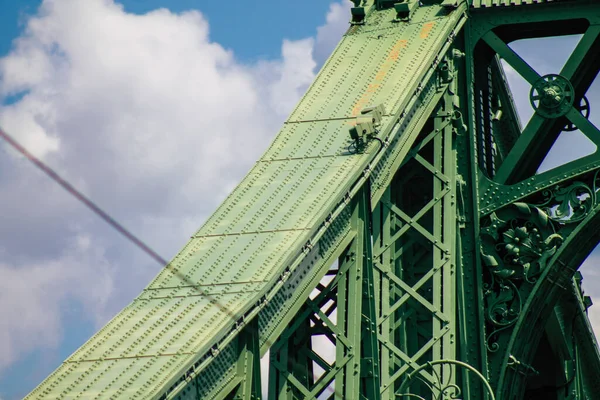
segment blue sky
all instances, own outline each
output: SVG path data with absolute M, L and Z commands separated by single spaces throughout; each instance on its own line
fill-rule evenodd
M 41 0 L 0 1 L 0 124 L 166 258 L 172 257 L 240 179 L 272 139 L 284 119 L 314 78 L 317 70 L 347 27 L 349 4 L 331 0 L 232 2 L 177 0 L 126 0 L 121 11 L 108 0 L 48 0 L 43 16 L 37 16 Z M 0 394 L 2 400 L 22 398 L 148 284 L 160 267 L 28 164 L 3 148 L 0 164 L 0 221 L 4 228 L 0 232 L 0 321 Z M 514 45 L 541 73 L 557 72 L 560 53 L 574 46 L 574 38 L 535 45 L 524 43 Z M 507 76 L 517 91 L 517 102 L 528 115 L 527 88 L 510 70 Z M 567 147 L 576 154 L 586 143 L 573 135 L 565 140 L 579 145 Z M 592 282 L 600 281 L 600 274 L 590 271 Z M 214 126 L 220 135 L 209 135 Z
M 208 19 L 211 26 L 211 38 L 225 47 L 232 49 L 241 60 L 256 60 L 261 58 L 278 56 L 282 38 L 299 39 L 314 35 L 316 27 L 323 24 L 331 2 L 318 0 L 290 1 L 264 0 L 257 5 L 239 0 L 225 5 L 217 1 L 175 0 L 128 0 L 120 2 L 128 12 L 140 14 L 160 8 L 166 8 L 174 12 L 180 12 L 190 10 L 200 10 Z M 0 0 L 0 38 L 0 54 L 6 54 L 10 48 L 12 38 L 17 37 L 28 15 L 34 14 L 42 0 Z
M 313 79 L 318 64 L 322 63 L 347 26 L 346 6 L 340 1 L 309 0 L 301 2 L 267 0 L 257 3 L 178 0 L 128 0 L 119 2 L 125 10 L 110 7 L 111 1 L 87 1 L 93 12 L 76 0 L 47 1 L 44 11 L 40 11 L 41 0 L 0 1 L 0 61 L 4 66 L 4 77 L 0 76 L 0 122 L 39 156 L 60 171 L 109 212 L 143 238 L 165 258 L 171 258 L 241 177 L 270 141 L 287 114 Z M 3 148 L 0 163 L 0 191 L 14 195 L 0 205 L 2 225 L 0 273 L 4 281 L 14 280 L 9 289 L 0 289 L 1 317 L 7 331 L 0 332 L 0 400 L 22 398 L 138 293 L 160 268 L 24 161 Z M 197 127 L 211 122 L 220 127 L 220 138 L 200 138 Z M 186 142 L 190 148 L 209 147 L 206 153 L 163 149 L 175 141 Z M 253 117 L 255 126 L 245 129 L 248 140 L 239 140 L 240 125 Z M 154 43 L 135 56 L 136 42 L 151 37 Z M 176 51 L 164 37 L 178 34 L 182 31 Z M 147 171 L 159 164 L 164 167 L 150 179 Z M 194 80 L 201 93 L 189 91 L 188 79 Z M 83 88 L 74 83 L 78 75 L 84 75 Z M 114 103 L 129 96 L 124 108 Z M 190 177 L 181 178 L 180 170 L 190 171 Z M 132 16 L 152 13 L 146 20 Z M 214 156 L 228 151 L 232 157 Z M 195 115 L 205 109 L 209 116 Z M 140 79 L 137 70 L 148 75 Z M 172 137 L 162 135 L 168 129 Z M 218 150 L 227 143 L 226 151 Z
M 0 0 L 0 8 L 1 12 L 0 17 L 0 36 L 3 40 L 0 40 L 0 54 L 5 55 L 9 50 L 11 45 L 12 39 L 18 36 L 23 25 L 26 16 L 35 12 L 40 2 L 37 0 L 23 0 L 19 2 L 8 0 Z

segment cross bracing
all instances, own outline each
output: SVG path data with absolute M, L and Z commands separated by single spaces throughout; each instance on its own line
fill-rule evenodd
M 600 355 L 585 313 L 586 300 L 580 290 L 577 269 L 600 239 L 596 224 L 599 157 L 596 153 L 538 175 L 536 171 L 559 134 L 573 125 L 597 145 L 600 132 L 586 117 L 582 102 L 600 67 L 600 4 L 587 0 L 543 1 L 396 1 L 355 1 L 349 30 L 262 158 L 190 241 L 138 297 L 49 376 L 27 398 L 113 398 L 248 399 L 261 397 L 259 358 L 270 349 L 269 398 L 436 398 L 502 399 L 529 398 L 592 399 L 600 394 Z M 576 33 L 583 36 L 562 71 L 543 77 L 508 46 L 514 40 Z M 530 83 L 535 116 L 523 127 L 519 124 L 500 58 Z M 316 336 L 325 337 L 335 349 L 334 361 L 325 360 L 313 344 Z

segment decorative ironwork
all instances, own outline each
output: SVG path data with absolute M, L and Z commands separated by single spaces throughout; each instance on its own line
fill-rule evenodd
M 550 74 L 542 77 L 533 84 L 530 93 L 530 101 L 537 114 L 545 118 L 557 118 L 565 115 L 570 109 L 574 102 L 574 89 L 569 80 L 559 75 L 554 74 Z
M 519 373 L 527 376 L 532 375 L 540 375 L 539 371 L 538 371 L 530 365 L 520 361 L 514 356 L 510 355 L 508 359 L 507 366 L 515 370 Z
M 563 224 L 568 224 L 581 221 L 588 215 L 596 201 L 596 190 L 595 185 L 596 177 L 593 178 L 594 185 L 593 189 L 583 182 L 574 182 L 566 187 L 555 186 L 554 188 L 546 190 L 542 193 L 546 200 L 537 206 L 542 208 L 551 220 Z
M 486 309 L 485 315 L 490 331 L 486 336 L 487 351 L 494 352 L 499 349 L 498 334 L 516 323 L 522 310 L 523 301 L 520 293 L 523 285 L 534 284 L 541 273 L 546 269 L 551 258 L 564 241 L 561 231 L 565 226 L 584 220 L 596 203 L 596 173 L 591 186 L 583 182 L 576 181 L 564 186 L 559 185 L 541 192 L 541 200 L 534 204 L 518 202 L 492 213 L 489 217 L 488 223 L 481 230 L 482 240 L 481 255 L 483 263 L 487 268 L 488 278 L 484 286 L 484 294 Z
M 523 304 L 520 293 L 520 286 L 525 282 L 532 284 L 547 266 L 549 260 L 563 241 L 562 236 L 555 231 L 552 218 L 541 208 L 525 203 L 516 203 L 490 215 L 490 224 L 482 229 L 482 259 L 489 272 L 489 279 L 484 285 L 484 294 L 486 305 L 485 316 L 492 330 L 486 337 L 486 347 L 492 353 L 499 349 L 497 338 L 499 333 L 515 324 L 519 317 Z M 559 218 L 561 212 L 553 207 L 553 218 Z M 553 196 L 554 201 L 562 204 L 560 200 Z M 545 204 L 554 204 L 551 199 Z
M 482 229 L 482 235 L 491 237 L 494 241 L 484 241 L 483 257 L 484 263 L 490 270 L 494 277 L 502 281 L 508 279 L 523 279 L 529 282 L 533 283 L 535 276 L 539 275 L 562 241 L 562 236 L 555 233 L 550 217 L 540 208 L 524 203 L 516 203 L 509 207 L 514 210 L 505 210 L 508 218 L 502 219 L 494 212 L 490 217 L 492 224 Z M 559 214 L 562 211 L 554 211 Z
M 466 363 L 455 360 L 436 360 L 422 365 L 411 373 L 407 373 L 404 380 L 395 396 L 398 398 L 415 398 L 425 400 L 425 398 L 416 394 L 406 393 L 402 393 L 410 384 L 414 377 L 424 383 L 431 391 L 435 400 L 450 398 L 457 399 L 461 396 L 462 392 L 459 386 L 453 383 L 452 376 L 453 368 L 448 368 L 448 372 L 446 380 L 442 378 L 434 366 L 457 366 L 465 369 L 476 375 L 483 384 L 487 391 L 491 400 L 495 400 L 495 395 L 488 381 L 477 369 Z M 422 378 L 420 372 L 427 368 L 430 368 L 437 381 L 434 385 Z
M 598 73 L 600 46 L 600 3 L 586 0 L 511 2 L 504 0 L 430 0 L 353 0 L 350 29 L 262 158 L 164 271 L 129 305 L 26 398 L 96 396 L 107 398 L 256 398 L 261 395 L 259 359 L 269 349 L 269 399 L 363 398 L 385 400 L 396 398 L 520 399 L 529 390 L 527 377 L 539 372 L 539 382 L 550 382 L 565 370 L 563 390 L 580 390 L 573 398 L 600 392 L 593 374 L 600 369 L 600 361 L 584 336 L 589 333 L 585 318 L 573 318 L 572 309 L 584 317 L 582 294 L 567 284 L 593 235 L 578 244 L 578 237 L 594 230 L 588 223 L 599 217 L 594 170 L 600 169 L 600 152 L 535 176 L 561 130 L 578 130 L 597 145 L 600 132 L 589 119 L 590 107 L 585 95 Z M 583 34 L 559 75 L 541 75 L 508 46 L 516 40 L 568 34 Z M 530 99 L 537 115 L 522 129 L 503 68 L 507 66 L 533 86 Z M 549 341 L 558 334 L 559 354 L 539 345 L 543 331 Z M 169 271 L 174 268 L 198 285 L 186 286 Z M 212 300 L 198 294 L 194 286 L 210 286 Z M 566 244 L 567 237 L 577 253 L 571 262 Z M 559 307 L 550 324 L 546 322 L 551 307 Z M 550 272 L 559 250 L 565 250 Z M 570 360 L 569 353 L 587 357 Z
M 481 229 L 483 263 L 488 267 L 494 279 L 502 281 L 509 280 L 524 280 L 534 284 L 535 277 L 541 273 L 563 240 L 563 236 L 557 232 L 563 226 L 581 221 L 588 215 L 597 202 L 596 173 L 592 187 L 585 183 L 576 181 L 564 187 L 556 186 L 542 192 L 543 199 L 535 204 L 519 202 L 492 213 L 489 217 L 489 223 Z

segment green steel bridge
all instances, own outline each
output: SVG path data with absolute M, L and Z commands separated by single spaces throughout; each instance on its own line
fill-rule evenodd
M 268 399 L 600 399 L 600 352 L 585 312 L 591 301 L 582 294 L 579 266 L 600 241 L 599 152 L 539 174 L 537 170 L 560 133 L 577 129 L 599 146 L 600 132 L 588 119 L 590 107 L 585 95 L 600 69 L 600 0 L 355 0 L 349 29 L 267 151 L 225 201 L 142 293 L 36 388 L 26 399 L 262 399 L 260 359 L 269 350 Z M 507 45 L 514 40 L 580 34 L 580 40 L 561 71 L 541 76 Z M 502 64 L 508 64 L 529 84 L 533 118 L 521 127 Z

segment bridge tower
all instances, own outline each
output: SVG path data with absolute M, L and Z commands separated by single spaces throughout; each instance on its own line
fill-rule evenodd
M 226 200 L 146 289 L 30 394 L 27 399 L 260 399 L 263 392 L 259 360 L 269 351 L 268 399 L 600 399 L 600 353 L 585 312 L 590 300 L 582 294 L 579 267 L 600 240 L 599 152 L 538 174 L 538 168 L 561 133 L 577 129 L 598 147 L 600 132 L 589 120 L 590 108 L 587 93 L 600 68 L 600 2 L 590 0 L 355 0 L 349 29 L 268 150 Z M 509 45 L 515 40 L 577 34 L 582 36 L 562 70 L 543 75 L 527 64 Z M 504 71 L 507 64 L 529 84 L 533 118 L 521 126 Z

